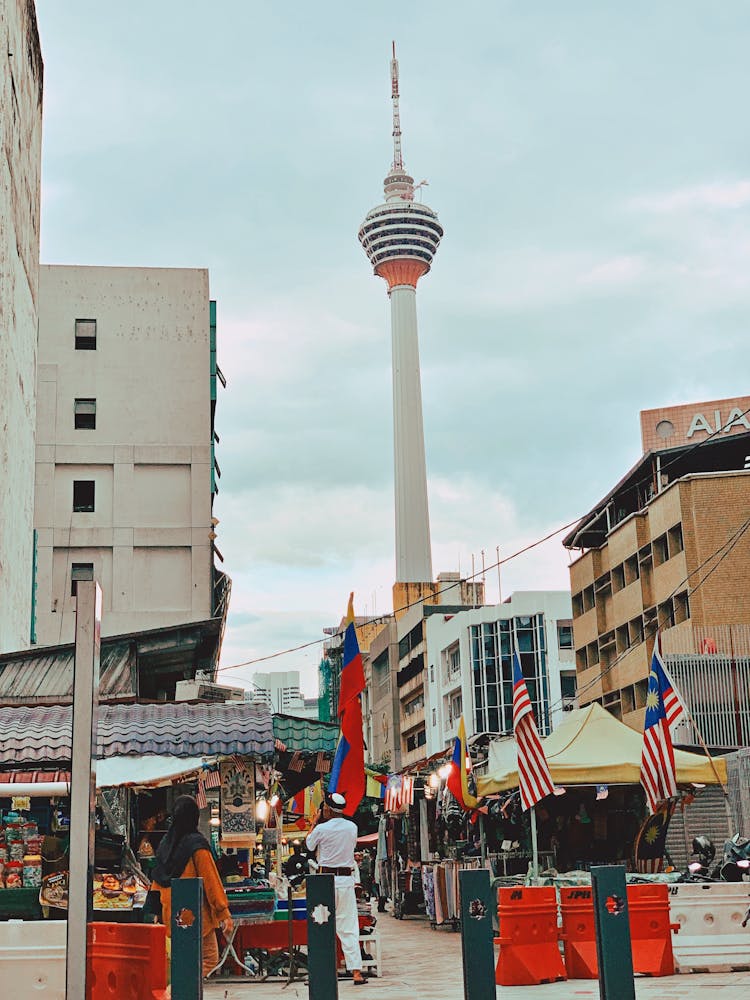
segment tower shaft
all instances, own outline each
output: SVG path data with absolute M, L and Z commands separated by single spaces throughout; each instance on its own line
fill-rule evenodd
M 416 304 L 416 288 L 410 284 L 400 284 L 390 288 L 392 339 L 395 486 L 396 576 L 397 582 L 432 581 L 432 567 L 419 357 Z

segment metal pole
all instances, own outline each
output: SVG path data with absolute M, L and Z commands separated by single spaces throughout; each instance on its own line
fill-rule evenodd
M 309 1000 L 337 1000 L 338 993 L 335 912 L 335 896 L 334 875 L 312 875 L 306 879 L 307 901 Z
M 95 767 L 98 709 L 102 592 L 96 581 L 79 581 L 77 585 L 72 724 L 71 813 L 69 858 L 66 991 L 67 1000 L 83 1000 L 86 994 L 87 950 L 87 926 L 92 916 L 96 774 Z
M 493 933 L 493 900 L 489 873 L 485 870 L 460 870 L 459 878 L 464 994 L 465 1000 L 495 1000 L 496 994 Z
M 174 878 L 171 884 L 171 995 L 177 1000 L 203 1000 L 202 954 L 202 924 L 203 878 Z
M 530 817 L 532 848 L 532 884 L 535 885 L 538 883 L 538 876 L 539 872 L 538 865 L 538 845 L 535 806 L 530 806 Z
M 625 871 L 625 865 L 595 866 L 591 869 L 599 982 L 600 1000 L 635 1000 L 635 993 Z

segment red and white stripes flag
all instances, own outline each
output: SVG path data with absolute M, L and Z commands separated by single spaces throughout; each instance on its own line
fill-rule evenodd
M 207 798 L 205 790 L 205 786 L 203 778 L 199 774 L 197 781 L 197 786 L 196 801 L 200 810 L 207 808 Z
M 522 672 L 518 653 L 514 649 L 513 658 L 513 726 L 517 749 L 518 774 L 522 808 L 527 810 L 555 790 L 547 761 L 540 741 L 526 684 Z
M 205 788 L 219 788 L 221 785 L 221 778 L 218 770 L 212 770 L 204 773 L 203 780 Z
M 677 796 L 676 769 L 670 727 L 680 720 L 684 710 L 681 702 L 673 687 L 665 669 L 661 655 L 660 638 L 657 633 L 648 682 L 641 766 L 641 782 L 645 791 L 650 812 L 655 813 L 661 803 Z
M 387 779 L 384 802 L 384 807 L 386 811 L 395 812 L 399 811 L 401 807 L 401 791 L 402 779 L 400 775 L 389 775 Z

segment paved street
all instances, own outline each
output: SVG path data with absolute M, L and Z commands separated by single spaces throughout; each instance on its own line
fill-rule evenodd
M 356 988 L 348 981 L 339 981 L 339 995 L 343 998 L 355 991 L 357 996 L 364 994 L 372 1000 L 404 1000 L 423 996 L 432 1000 L 460 1000 L 463 996 L 460 935 L 449 930 L 431 930 L 427 922 L 413 917 L 398 921 L 386 914 L 379 917 L 385 973 L 381 979 L 371 979 L 366 987 Z M 658 980 L 638 978 L 636 984 L 637 1000 L 675 1000 L 703 995 L 708 991 L 718 994 L 716 1000 L 746 1000 L 750 995 L 750 973 L 677 976 Z M 308 1000 L 307 984 L 259 983 L 249 982 L 236 985 L 216 984 L 205 987 L 205 1000 L 267 1000 L 288 998 Z M 497 988 L 497 996 L 503 1000 L 562 1000 L 566 998 L 599 998 L 598 984 L 594 981 L 570 981 L 536 987 Z

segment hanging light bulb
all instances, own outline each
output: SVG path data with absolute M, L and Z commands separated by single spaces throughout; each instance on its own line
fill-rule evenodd
M 445 764 L 438 769 L 438 774 L 441 779 L 446 780 L 451 772 L 451 764 Z
M 256 803 L 255 813 L 257 821 L 264 823 L 268 817 L 269 811 L 269 803 L 264 799 L 259 799 Z
M 440 777 L 438 773 L 434 772 L 429 776 L 429 784 L 431 788 L 436 789 L 440 786 Z

